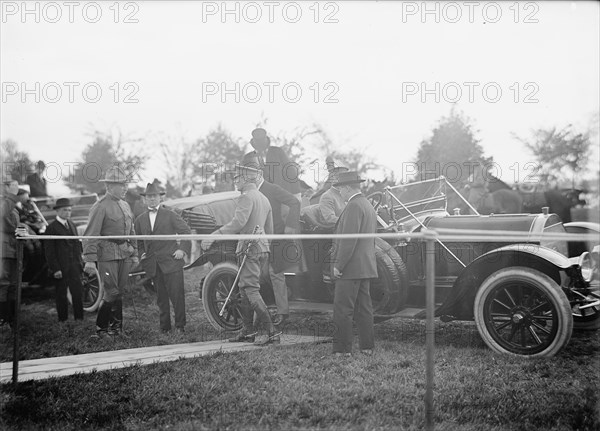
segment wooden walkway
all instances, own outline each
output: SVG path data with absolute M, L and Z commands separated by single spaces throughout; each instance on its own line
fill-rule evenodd
M 19 381 L 35 380 L 68 375 L 121 368 L 134 365 L 144 365 L 158 362 L 173 361 L 178 359 L 209 355 L 219 352 L 232 352 L 276 348 L 276 346 L 263 347 L 255 346 L 250 343 L 231 343 L 224 340 L 171 345 L 165 345 L 133 349 L 119 350 L 67 356 L 19 361 Z M 312 343 L 321 343 L 330 341 L 331 337 L 321 337 L 286 334 L 281 337 L 281 345 L 288 345 Z M 8 383 L 12 381 L 12 362 L 0 363 L 0 383 Z

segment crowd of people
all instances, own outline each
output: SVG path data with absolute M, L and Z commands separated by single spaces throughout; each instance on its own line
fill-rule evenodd
M 71 239 L 43 241 L 49 270 L 56 286 L 56 305 L 59 322 L 68 319 L 67 290 L 71 291 L 74 319 L 83 319 L 82 292 L 82 273 L 99 274 L 104 285 L 104 298 L 97 313 L 94 340 L 123 335 L 123 295 L 130 271 L 139 263 L 156 286 L 160 330 L 171 331 L 171 304 L 174 311 L 175 331 L 185 332 L 186 319 L 183 274 L 184 260 L 190 253 L 191 241 L 179 240 L 175 236 L 190 234 L 190 228 L 177 213 L 162 204 L 166 191 L 156 182 L 147 184 L 141 206 L 134 212 L 125 199 L 130 178 L 120 167 L 114 166 L 105 173 L 106 194 L 91 208 L 83 242 Z M 201 241 L 201 250 L 208 251 L 222 234 L 299 234 L 301 222 L 347 234 L 376 232 L 376 215 L 372 206 L 361 193 L 359 186 L 364 181 L 358 174 L 327 159 L 328 177 L 321 189 L 314 194 L 309 205 L 301 210 L 301 192 L 298 166 L 291 162 L 283 149 L 272 145 L 265 129 L 253 129 L 250 143 L 254 150 L 248 153 L 229 172 L 240 194 L 231 220 L 213 232 L 214 239 Z M 260 239 L 252 241 L 238 241 L 239 286 L 243 328 L 230 342 L 253 342 L 258 345 L 276 344 L 280 341 L 281 329 L 289 317 L 288 291 L 284 273 L 290 264 L 284 257 L 285 242 Z M 333 241 L 331 253 L 331 276 L 335 284 L 333 319 L 337 329 L 334 334 L 333 353 L 337 355 L 351 355 L 353 342 L 353 319 L 358 329 L 359 348 L 365 355 L 374 352 L 373 314 L 368 281 L 377 277 L 374 238 L 341 238 Z M 0 287 L 0 324 L 11 323 L 13 318 L 16 275 L 15 234 L 22 235 L 24 226 L 18 208 L 18 183 L 7 177 L 3 182 L 1 205 L 3 254 Z M 56 219 L 45 229 L 47 235 L 76 235 L 76 229 L 70 218 L 72 206 L 68 198 L 61 198 L 55 203 Z M 270 277 L 278 314 L 271 316 L 260 293 L 261 273 Z M 30 179 L 31 192 L 45 187 L 43 176 L 37 171 Z M 134 239 L 135 235 L 173 235 L 173 240 Z

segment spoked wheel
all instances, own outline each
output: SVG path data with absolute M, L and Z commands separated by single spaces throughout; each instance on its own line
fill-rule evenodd
M 574 304 L 572 307 L 572 311 L 574 322 L 574 330 L 579 331 L 594 331 L 600 329 L 600 305 L 595 305 L 588 307 L 580 308 L 580 304 Z M 591 302 L 596 302 L 600 297 L 600 287 L 596 280 L 594 287 L 587 296 L 583 298 Z
M 87 312 L 93 312 L 97 310 L 104 294 L 104 290 L 103 283 L 99 276 L 97 269 L 95 269 L 94 274 L 91 276 L 84 272 L 83 274 L 82 287 L 83 310 Z M 72 297 L 69 290 L 67 290 L 67 296 L 68 300 L 72 305 Z
M 233 292 L 222 316 L 219 315 L 235 279 L 238 269 L 237 265 L 230 262 L 223 262 L 214 266 L 204 280 L 202 288 L 202 301 L 205 312 L 209 321 L 216 329 L 230 331 L 236 331 L 242 328 L 241 305 L 241 298 L 238 288 Z
M 480 334 L 490 348 L 500 353 L 506 353 L 517 356 L 540 357 L 551 357 L 567 344 L 570 339 L 573 327 L 573 320 L 569 303 L 565 294 L 551 278 L 536 270 L 520 267 L 501 269 L 494 273 L 483 282 L 477 293 L 474 304 L 474 316 Z

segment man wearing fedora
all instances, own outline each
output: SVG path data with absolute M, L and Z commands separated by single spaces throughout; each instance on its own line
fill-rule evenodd
M 259 239 L 251 242 L 244 266 L 240 269 L 239 288 L 241 296 L 242 330 L 236 337 L 230 339 L 231 342 L 254 342 L 258 345 L 265 345 L 279 342 L 281 332 L 276 332 L 265 303 L 260 293 L 260 277 L 261 269 L 267 262 L 269 255 L 269 241 L 265 239 Z M 241 194 L 237 202 L 233 218 L 230 222 L 213 232 L 213 234 L 251 234 L 258 227 L 258 234 L 273 234 L 272 210 L 268 199 L 258 191 L 256 183 L 260 176 L 260 170 L 238 165 L 233 173 L 236 185 Z M 258 338 L 253 323 L 254 313 L 257 317 L 257 326 L 263 326 L 268 332 Z M 248 241 L 238 241 L 236 250 L 238 256 L 246 250 Z M 201 249 L 207 251 L 215 240 L 202 240 Z
M 75 320 L 83 320 L 82 281 L 83 260 L 82 255 L 83 249 L 80 241 L 76 239 L 63 240 L 47 240 L 44 245 L 46 260 L 52 276 L 55 280 L 56 294 L 56 305 L 59 322 L 68 321 L 68 308 L 67 289 L 72 294 L 73 314 Z M 50 223 L 46 230 L 46 235 L 77 236 L 77 229 L 71 220 L 72 204 L 68 198 L 59 198 L 54 207 L 56 211 L 56 219 Z
M 183 268 L 185 256 L 190 254 L 191 248 L 191 241 L 161 240 L 157 241 L 149 240 L 138 240 L 138 249 L 141 264 L 147 276 L 152 278 L 157 290 L 157 304 L 159 308 L 159 317 L 160 327 L 163 332 L 171 331 L 170 304 L 173 304 L 176 330 L 183 333 L 186 322 L 184 280 Z M 160 205 L 165 192 L 155 183 L 148 183 L 144 192 L 139 194 L 145 198 L 147 210 L 135 219 L 135 230 L 138 235 L 179 235 L 191 234 L 190 228 L 180 216 L 171 210 Z
M 330 186 L 321 196 L 318 202 L 303 209 L 303 219 L 310 224 L 315 224 L 319 226 L 331 228 L 335 226 L 340 216 L 346 205 L 346 203 L 338 188 L 334 186 Z M 348 168 L 339 166 L 333 168 L 330 172 L 328 180 L 332 184 L 337 181 L 339 173 L 348 171 Z
M 333 352 L 338 355 L 350 355 L 352 351 L 353 338 L 352 323 L 354 318 L 358 331 L 360 351 L 369 355 L 373 353 L 374 341 L 373 312 L 370 294 L 370 279 L 378 277 L 375 256 L 375 238 L 336 238 L 333 243 L 332 254 L 332 277 L 335 281 L 334 306 L 334 323 L 337 328 L 333 338 Z M 376 233 L 376 214 L 372 204 L 360 193 L 359 184 L 364 181 L 354 170 L 339 173 L 337 182 L 332 185 L 338 188 L 343 198 L 348 202 L 338 221 L 335 231 L 336 234 Z
M 265 129 L 261 128 L 257 128 L 252 131 L 252 138 L 250 142 L 254 150 L 248 154 L 256 157 L 263 172 L 264 179 L 270 183 L 275 184 L 281 187 L 301 201 L 301 193 L 299 176 L 300 172 L 299 166 L 295 163 L 290 161 L 288 156 L 281 147 L 271 146 L 269 138 Z M 284 218 L 288 212 L 284 211 Z
M 84 270 L 89 274 L 93 274 L 96 266 L 104 285 L 104 300 L 98 311 L 96 322 L 96 333 L 93 338 L 103 338 L 108 335 L 122 335 L 123 318 L 122 305 L 122 297 L 123 291 L 128 282 L 130 270 L 137 261 L 137 250 L 135 241 L 124 238 L 102 240 L 96 239 L 84 239 Z M 127 189 L 127 185 L 130 181 L 128 176 L 119 166 L 114 166 L 108 169 L 102 182 L 106 184 L 106 194 L 92 206 L 84 236 L 124 236 L 135 235 L 133 214 L 129 205 L 124 199 Z

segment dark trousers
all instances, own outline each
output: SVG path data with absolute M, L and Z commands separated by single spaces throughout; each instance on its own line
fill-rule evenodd
M 62 279 L 55 279 L 56 297 L 56 306 L 59 321 L 66 321 L 68 318 L 68 304 L 67 291 L 70 291 L 72 299 L 74 320 L 83 320 L 82 282 L 82 270 L 78 265 L 74 265 L 62 271 Z
M 372 304 L 370 294 L 370 279 L 346 280 L 342 280 L 335 281 L 334 308 L 334 313 L 333 317 L 335 326 L 335 330 L 333 338 L 333 352 L 352 353 L 353 337 L 353 318 L 356 323 L 358 333 L 360 349 L 373 349 L 374 345 L 374 329 Z
M 14 320 L 17 277 L 17 259 L 11 259 L 3 258 L 1 262 L 0 273 L 0 321 L 12 322 Z
M 183 328 L 186 323 L 185 301 L 184 280 L 183 270 L 179 270 L 165 275 L 158 265 L 156 269 L 156 274 L 153 280 L 157 290 L 157 304 L 159 308 L 160 324 L 161 330 L 167 331 L 171 329 L 170 308 L 170 303 L 173 305 L 176 328 Z

